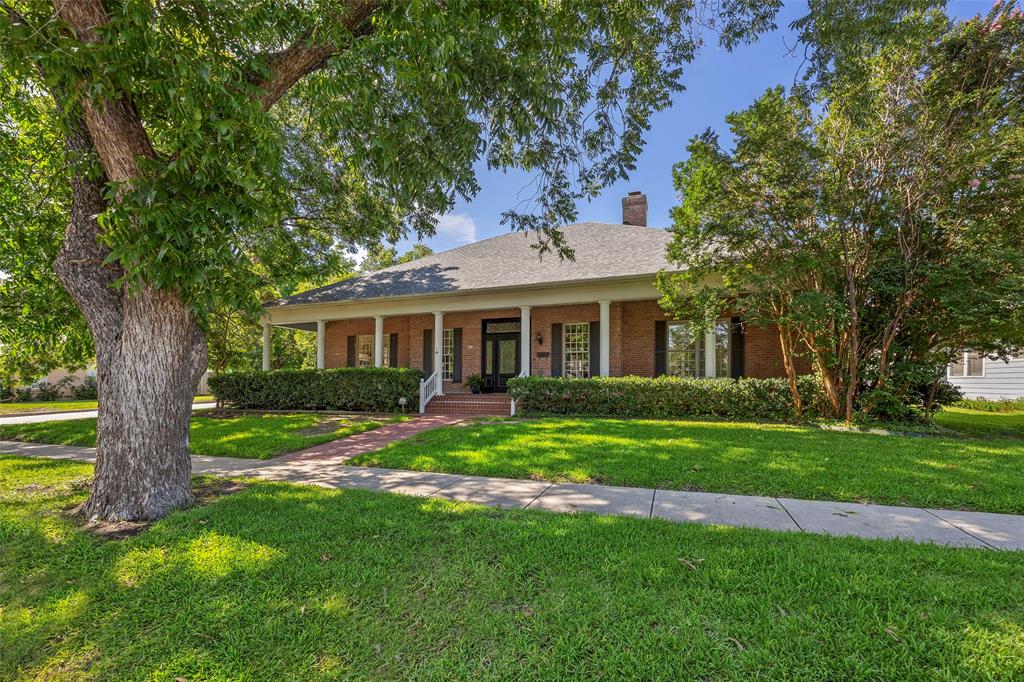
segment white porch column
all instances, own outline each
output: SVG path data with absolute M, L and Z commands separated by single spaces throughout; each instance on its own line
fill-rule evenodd
M 384 316 L 375 316 L 374 343 L 374 367 L 383 367 L 383 336 Z
M 270 323 L 266 322 L 263 325 L 263 332 L 262 367 L 263 371 L 269 371 L 271 363 L 271 349 L 272 327 Z
M 433 370 L 438 373 L 443 379 L 443 330 L 444 332 L 443 322 L 444 312 L 434 312 L 434 330 L 433 334 L 434 346 L 434 351 Z M 443 381 L 438 382 L 443 388 Z
M 599 319 L 599 375 L 603 377 L 609 376 L 610 368 L 610 300 L 599 301 L 600 316 Z
M 318 369 L 325 369 L 325 334 L 326 322 L 323 320 L 317 320 L 317 346 L 316 365 Z
M 521 366 L 520 375 L 529 376 L 531 372 L 531 306 L 520 306 L 521 314 L 521 333 L 520 348 Z
M 716 347 L 715 345 L 716 339 L 713 327 L 712 331 L 705 333 L 704 342 L 705 357 L 704 362 L 705 377 L 713 378 L 717 376 L 716 369 Z

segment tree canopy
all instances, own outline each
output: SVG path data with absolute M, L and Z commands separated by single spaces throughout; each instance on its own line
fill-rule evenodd
M 536 176 L 536 193 L 504 215 L 511 229 L 537 229 L 541 248 L 565 248 L 553 226 L 574 220 L 577 200 L 593 196 L 631 171 L 652 113 L 667 106 L 708 27 L 727 48 L 770 26 L 778 3 L 731 0 L 713 7 L 677 0 L 651 2 L 448 2 L 442 12 L 433 2 L 388 3 L 357 0 L 156 3 L 146 0 L 52 4 L 43 0 L 7 0 L 0 5 L 0 86 L 2 151 L 0 157 L 1 272 L 0 301 L 5 356 L 28 372 L 41 369 L 41 357 L 59 365 L 91 353 L 88 330 L 51 272 L 70 205 L 70 177 L 76 172 L 105 175 L 109 204 L 100 216 L 105 260 L 117 264 L 117 280 L 128 288 L 145 284 L 178 291 L 203 324 L 209 311 L 258 306 L 257 292 L 286 280 L 309 281 L 322 271 L 336 270 L 344 254 L 408 236 L 428 236 L 456 197 L 471 198 L 478 189 L 472 166 L 482 158 L 493 169 L 521 168 Z M 130 135 L 119 140 L 113 126 L 81 150 L 68 149 L 62 140 L 75 125 L 119 112 L 121 106 L 137 114 Z
M 46 283 L 30 276 L 48 261 L 84 318 L 96 353 L 100 404 L 96 479 L 85 512 L 106 519 L 155 518 L 192 500 L 187 430 L 192 392 L 208 362 L 207 332 L 218 310 L 256 310 L 266 286 L 287 280 L 310 281 L 316 273 L 336 269 L 344 252 L 433 233 L 438 216 L 479 191 L 473 167 L 482 160 L 492 169 L 522 169 L 533 177 L 535 194 L 503 215 L 510 228 L 536 230 L 538 248 L 572 256 L 555 226 L 574 220 L 577 200 L 591 197 L 632 170 L 652 114 L 665 108 L 681 87 L 682 69 L 712 31 L 726 49 L 772 25 L 778 0 L 582 0 L 409 1 L 343 0 L 189 0 L 169 3 L 150 0 L 0 0 L 0 129 L 19 152 L 0 154 L 0 178 L 13 181 L 0 197 L 19 226 L 3 228 L 36 254 L 11 263 L 0 309 L 13 312 L 20 287 L 36 287 L 24 300 L 44 300 Z M 19 337 L 74 339 L 56 324 L 39 329 L 28 314 L 3 313 Z M 33 204 L 36 197 L 52 202 L 53 224 Z
M 365 272 L 371 272 L 414 260 L 433 254 L 433 250 L 424 243 L 416 243 L 406 252 L 399 255 L 396 247 L 380 244 L 370 248 L 366 256 L 360 264 L 360 269 Z
M 886 390 L 908 400 L 921 383 L 936 385 L 952 352 L 964 348 L 1004 356 L 1024 346 L 1024 252 L 1019 225 L 1024 224 L 1024 138 L 1020 127 L 1024 89 L 1024 15 L 1010 3 L 969 21 L 953 22 L 938 10 L 913 10 L 902 15 L 888 39 L 858 42 L 858 49 L 832 50 L 839 57 L 817 87 L 771 88 L 749 108 L 726 117 L 736 142 L 728 151 L 710 131 L 690 141 L 688 159 L 675 167 L 674 179 L 683 201 L 673 212 L 675 235 L 668 255 L 686 271 L 660 277 L 664 305 L 677 314 L 708 321 L 728 308 L 739 311 L 753 323 L 778 325 L 791 380 L 793 354 L 808 355 L 821 377 L 833 412 L 850 417 L 863 389 Z

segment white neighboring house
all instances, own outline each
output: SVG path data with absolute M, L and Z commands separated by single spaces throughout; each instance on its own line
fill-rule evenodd
M 992 400 L 1024 398 L 1024 356 L 1013 358 L 1007 362 L 999 359 L 994 360 L 969 351 L 964 351 L 960 361 L 951 363 L 946 369 L 950 382 L 959 387 L 967 398 L 983 398 Z

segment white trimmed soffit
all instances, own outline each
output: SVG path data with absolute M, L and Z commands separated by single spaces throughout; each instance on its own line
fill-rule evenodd
M 459 291 L 435 294 L 279 306 L 265 309 L 263 319 L 275 325 L 288 325 L 313 322 L 317 320 L 337 320 L 371 318 L 376 315 L 388 317 L 432 313 L 439 310 L 453 313 L 518 307 L 523 305 L 540 306 L 566 305 L 597 302 L 601 300 L 622 301 L 658 299 L 662 294 L 654 285 L 655 274 L 636 277 L 512 287 L 499 287 L 483 290 Z

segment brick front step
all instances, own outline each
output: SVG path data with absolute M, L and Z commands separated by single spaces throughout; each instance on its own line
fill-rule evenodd
M 428 404 L 426 414 L 462 415 L 467 416 L 511 416 L 511 400 L 508 396 L 500 394 L 449 394 L 433 398 Z

